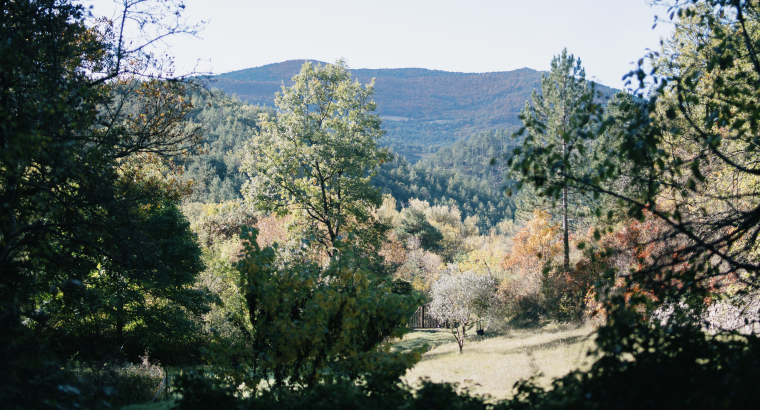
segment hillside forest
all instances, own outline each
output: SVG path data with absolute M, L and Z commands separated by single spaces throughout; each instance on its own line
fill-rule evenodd
M 405 156 L 410 163 L 477 132 L 514 127 L 520 124 L 519 115 L 524 103 L 534 89 L 540 86 L 541 72 L 526 68 L 506 72 L 484 73 L 461 73 L 413 68 L 403 69 L 361 69 L 351 70 L 352 77 L 364 84 L 375 81 L 375 92 L 373 98 L 378 104 L 377 112 L 384 121 L 382 126 L 387 135 L 378 142 Z M 274 107 L 274 94 L 279 91 L 282 85 L 292 86 L 292 77 L 298 73 L 305 60 L 292 60 L 284 62 L 231 72 L 215 76 L 201 78 L 210 88 L 218 88 L 248 103 L 268 107 Z M 610 97 L 617 91 L 597 83 L 598 90 L 605 97 Z
M 209 78 L 173 76 L 171 58 L 153 55 L 148 45 L 167 36 L 196 32 L 198 27 L 178 22 L 186 6 L 182 2 L 143 0 L 124 3 L 121 20 L 93 19 L 80 4 L 69 0 L 0 1 L 0 206 L 0 407 L 11 409 L 87 409 L 118 408 L 237 409 L 270 408 L 467 409 L 750 408 L 760 402 L 756 381 L 760 378 L 760 248 L 760 173 L 757 148 L 760 132 L 760 1 L 684 0 L 669 6 L 675 31 L 626 75 L 630 88 L 620 92 L 587 80 L 581 59 L 564 49 L 552 58 L 550 70 L 475 75 L 424 70 L 350 70 L 346 62 L 292 61 Z M 589 364 L 541 385 L 537 376 L 517 382 L 501 400 L 475 394 L 460 386 L 423 379 L 416 386 L 402 378 L 423 359 L 429 345 L 398 348 L 421 308 L 465 358 L 473 339 L 486 333 L 585 324 L 593 327 Z M 516 89 L 505 101 L 468 100 L 482 86 L 496 94 Z M 447 104 L 430 96 L 433 88 L 449 90 Z M 137 21 L 137 35 L 123 27 Z

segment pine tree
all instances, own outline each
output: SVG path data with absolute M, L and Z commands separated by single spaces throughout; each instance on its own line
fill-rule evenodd
M 525 126 L 516 134 L 520 135 L 527 131 L 522 147 L 515 149 L 514 155 L 511 159 L 512 171 L 518 172 L 521 185 L 527 183 L 538 189 L 543 194 L 561 201 L 561 207 L 564 253 L 564 270 L 569 270 L 569 231 L 568 218 L 571 196 L 581 192 L 574 181 L 573 174 L 580 174 L 587 167 L 589 142 L 592 135 L 591 130 L 600 110 L 599 106 L 594 103 L 595 83 L 587 81 L 580 59 L 576 59 L 564 49 L 561 55 L 553 57 L 550 74 L 542 76 L 540 95 L 535 89 L 531 97 L 532 105 L 528 101 L 520 116 Z

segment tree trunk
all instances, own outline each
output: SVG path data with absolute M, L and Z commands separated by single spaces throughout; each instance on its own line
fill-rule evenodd
M 117 343 L 120 349 L 124 344 L 123 327 L 124 329 L 124 305 L 123 300 L 120 299 L 117 305 L 116 331 Z
M 570 264 L 569 257 L 570 250 L 569 243 L 568 209 L 568 194 L 567 179 L 566 175 L 563 179 L 562 208 L 563 206 L 563 223 L 562 227 L 563 231 L 564 259 L 564 271 L 568 273 Z M 566 141 L 563 145 L 563 173 L 565 173 L 568 158 L 566 154 L 567 146 Z

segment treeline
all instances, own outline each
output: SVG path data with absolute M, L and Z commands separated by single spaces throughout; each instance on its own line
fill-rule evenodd
M 192 181 L 193 191 L 186 201 L 207 203 L 241 199 L 240 189 L 246 177 L 240 170 L 241 160 L 241 150 L 246 142 L 259 130 L 258 123 L 260 114 L 274 115 L 274 109 L 246 104 L 219 90 L 209 92 L 196 92 L 191 95 L 192 103 L 196 108 L 190 119 L 204 129 L 203 139 L 200 145 L 200 155 L 178 159 L 177 163 L 185 168 L 183 176 L 186 181 Z
M 410 200 L 415 199 L 427 201 L 434 205 L 454 205 L 462 211 L 464 217 L 479 216 L 478 227 L 485 232 L 506 218 L 512 218 L 514 213 L 514 205 L 512 200 L 504 194 L 503 190 L 494 189 L 486 181 L 450 170 L 439 168 L 425 168 L 411 165 L 402 157 L 398 157 L 393 161 L 382 166 L 378 175 L 373 178 L 373 184 L 381 189 L 384 194 L 389 194 L 399 201 L 399 207 L 409 206 Z
M 478 227 L 485 232 L 504 219 L 514 217 L 515 202 L 504 193 L 507 186 L 503 157 L 515 144 L 509 130 L 502 129 L 495 131 L 484 131 L 436 152 L 411 151 L 427 158 L 412 166 L 403 155 L 396 155 L 393 161 L 382 165 L 372 181 L 383 193 L 390 194 L 399 201 L 399 206 L 407 206 L 412 198 L 428 201 L 434 205 L 456 205 L 465 217 L 477 215 L 479 219 Z M 259 131 L 259 114 L 275 115 L 274 109 L 247 104 L 217 89 L 209 93 L 192 93 L 192 103 L 195 108 L 190 117 L 193 122 L 204 129 L 203 138 L 199 146 L 200 155 L 175 159 L 176 163 L 184 167 L 183 180 L 192 183 L 192 192 L 183 202 L 216 203 L 242 199 L 241 188 L 247 177 L 240 169 L 245 144 Z M 415 146 L 401 145 L 404 149 L 411 150 Z

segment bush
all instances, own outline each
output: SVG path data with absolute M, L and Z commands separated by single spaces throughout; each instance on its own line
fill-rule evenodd
M 240 320 L 248 321 L 239 328 L 244 337 L 232 344 L 219 339 L 207 354 L 209 362 L 238 385 L 243 383 L 255 389 L 265 380 L 281 388 L 299 388 L 339 380 L 355 380 L 372 371 L 392 379 L 399 377 L 420 358 L 420 352 L 391 352 L 387 340 L 402 336 L 407 330 L 404 325 L 420 303 L 420 297 L 415 293 L 405 295 L 394 293 L 390 284 L 379 279 L 377 274 L 368 270 L 367 260 L 350 249 L 349 245 L 338 242 L 335 255 L 324 267 L 292 253 L 287 259 L 278 254 L 276 246 L 261 249 L 256 242 L 257 229 L 244 227 L 241 237 L 244 241 L 243 257 L 237 265 L 247 315 Z
M 120 406 L 147 403 L 154 399 L 163 400 L 168 397 L 167 374 L 159 365 L 149 363 L 147 351 L 139 364 L 125 362 L 120 364 L 108 363 L 98 366 L 88 366 L 75 362 L 70 363 L 71 370 L 77 375 L 79 380 L 83 385 L 85 395 L 89 397 L 93 407 L 98 407 L 102 404 L 107 403 L 106 407 L 111 406 Z
M 254 409 L 267 409 L 290 410 L 302 409 L 325 410 L 352 410 L 356 409 L 371 410 L 390 409 L 411 410 L 482 410 L 499 407 L 486 404 L 487 397 L 469 395 L 466 390 L 459 391 L 456 384 L 438 384 L 423 380 L 421 387 L 415 391 L 408 386 L 393 383 L 379 390 L 372 383 L 355 384 L 349 383 L 321 384 L 297 391 L 277 389 L 266 391 L 260 395 L 240 396 L 233 387 L 221 383 L 216 379 L 197 374 L 183 376 L 178 382 L 181 398 L 178 402 L 177 410 Z

